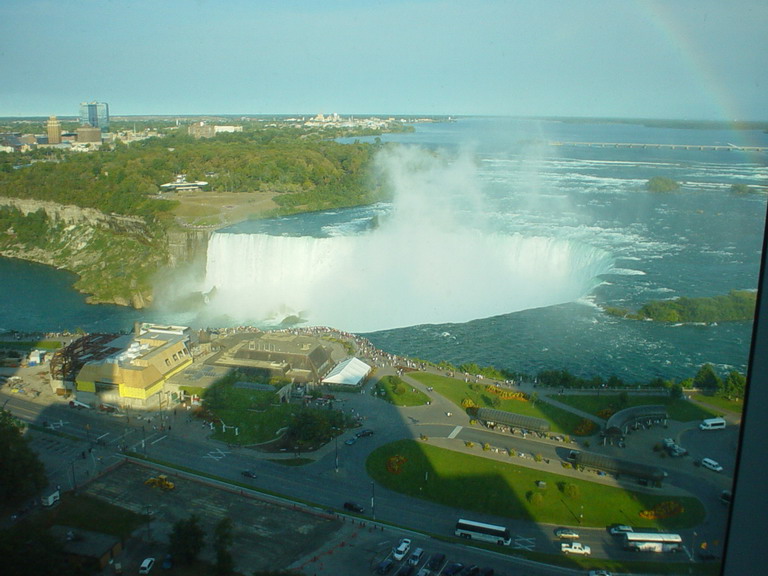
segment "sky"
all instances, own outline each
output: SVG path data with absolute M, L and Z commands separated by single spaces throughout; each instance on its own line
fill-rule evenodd
M 111 115 L 264 114 L 577 116 L 725 120 L 768 120 L 768 3 L 764 0 L 379 0 L 1 0 L 0 5 L 0 116 L 77 116 L 80 101 L 108 102 Z

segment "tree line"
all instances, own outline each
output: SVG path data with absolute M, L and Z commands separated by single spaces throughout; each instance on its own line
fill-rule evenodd
M 0 189 L 5 196 L 43 200 L 97 209 L 107 213 L 148 216 L 170 211 L 176 204 L 173 200 L 157 198 L 161 184 L 173 181 L 176 174 L 185 173 L 189 180 L 206 180 L 213 191 L 249 192 L 266 191 L 281 194 L 299 194 L 299 200 L 278 199 L 278 203 L 289 207 L 313 202 L 313 195 L 342 195 L 351 197 L 347 204 L 367 199 L 369 193 L 365 173 L 376 146 L 359 142 L 343 144 L 295 129 L 281 128 L 220 135 L 215 138 L 197 140 L 185 134 L 175 133 L 130 144 L 119 142 L 92 152 L 63 154 L 56 152 L 35 159 L 9 153 L 0 153 Z

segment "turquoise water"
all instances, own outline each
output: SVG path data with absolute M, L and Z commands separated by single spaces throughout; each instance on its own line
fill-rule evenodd
M 498 284 L 501 292 L 484 295 L 511 310 L 467 321 L 423 322 L 366 332 L 368 339 L 386 351 L 435 361 L 470 362 L 532 373 L 545 368 L 564 368 L 586 376 L 615 374 L 629 381 L 691 377 L 700 364 L 710 361 L 722 370 L 745 369 L 749 353 L 751 323 L 691 326 L 673 326 L 617 319 L 601 313 L 602 305 L 636 308 L 649 300 L 686 296 L 714 296 L 735 289 L 756 289 L 766 210 L 765 190 L 739 196 L 729 191 L 732 183 L 766 186 L 766 154 L 720 151 L 569 147 L 549 145 L 554 141 L 633 142 L 714 145 L 768 145 L 768 135 L 754 131 L 733 133 L 721 130 L 680 130 L 616 124 L 572 124 L 526 120 L 474 118 L 451 123 L 419 125 L 415 133 L 388 135 L 382 139 L 421 148 L 445 150 L 455 165 L 470 156 L 473 169 L 466 182 L 477 202 L 459 207 L 457 214 L 477 229 L 519 239 L 544 238 L 557 247 L 579 247 L 568 251 L 571 260 L 581 254 L 606 254 L 612 265 L 599 271 L 584 293 L 570 301 L 512 311 L 517 300 L 515 286 L 503 285 L 494 269 L 484 270 L 483 281 Z M 82 328 L 90 331 L 127 329 L 138 319 L 206 326 L 243 323 L 237 318 L 190 312 L 170 315 L 154 310 L 136 312 L 112 306 L 91 306 L 69 288 L 73 279 L 69 274 L 21 262 L 0 259 L 0 329 L 55 330 Z M 257 232 L 239 227 L 231 232 L 281 235 L 323 235 L 334 237 L 364 233 L 373 216 L 383 219 L 397 211 L 396 203 L 285 219 Z M 682 182 L 681 190 L 666 194 L 650 194 L 643 189 L 646 181 L 658 175 Z M 452 282 L 463 270 L 446 270 L 439 283 Z

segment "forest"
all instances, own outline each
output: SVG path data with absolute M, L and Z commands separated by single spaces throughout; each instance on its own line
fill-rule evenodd
M 176 174 L 186 174 L 188 179 L 208 181 L 210 190 L 236 192 L 273 192 L 279 196 L 274 200 L 289 212 L 295 206 L 308 204 L 353 205 L 371 201 L 370 189 L 364 175 L 377 145 L 358 143 L 343 144 L 327 139 L 328 134 L 309 133 L 298 128 L 279 127 L 219 135 L 215 138 L 198 140 L 175 131 L 163 137 L 155 137 L 127 145 L 120 142 L 89 153 L 66 153 L 38 150 L 32 157 L 14 153 L 0 153 L 0 195 L 49 201 L 97 209 L 107 213 L 152 217 L 171 211 L 176 204 L 172 198 L 159 196 L 161 184 L 173 181 Z M 317 198 L 325 198 L 327 202 L 318 202 Z

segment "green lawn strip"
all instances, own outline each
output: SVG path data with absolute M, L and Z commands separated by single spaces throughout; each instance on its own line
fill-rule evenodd
M 63 525 L 81 529 L 110 534 L 120 538 L 127 538 L 134 531 L 146 522 L 147 517 L 108 503 L 98 498 L 82 493 L 75 494 L 64 493 L 58 505 L 49 511 L 46 521 L 49 525 Z
M 461 407 L 464 400 L 468 399 L 476 406 L 482 408 L 491 408 L 544 419 L 550 422 L 552 432 L 567 434 L 573 434 L 583 418 L 572 413 L 541 400 L 531 401 L 516 399 L 502 399 L 486 389 L 486 385 L 481 383 L 476 384 L 466 383 L 462 380 L 434 374 L 421 372 L 415 372 L 408 375 L 426 386 L 431 386 L 437 392 Z
M 711 407 L 714 409 L 719 409 L 726 412 L 731 412 L 741 414 L 744 408 L 743 401 L 734 401 L 718 396 L 701 393 L 696 393 L 691 396 L 695 400 L 703 403 L 708 406 L 703 407 L 706 408 Z
M 693 497 L 672 498 L 662 495 L 630 491 L 563 475 L 523 467 L 497 460 L 447 450 L 412 440 L 402 440 L 377 448 L 367 460 L 367 472 L 377 481 L 395 491 L 458 508 L 536 522 L 577 526 L 583 509 L 583 526 L 606 526 L 613 523 L 640 525 L 644 527 L 663 529 L 687 528 L 698 524 L 704 520 L 705 513 L 702 504 Z M 672 499 L 682 504 L 684 512 L 664 520 L 644 520 L 639 515 L 640 511 L 650 509 L 655 505 Z M 576 486 L 577 497 L 567 497 L 561 487 L 569 484 Z M 542 494 L 540 503 L 532 503 L 531 498 L 534 493 Z M 539 481 L 546 482 L 546 489 L 536 488 Z M 399 472 L 393 472 L 399 462 Z
M 671 419 L 682 422 L 687 422 L 711 417 L 715 415 L 713 411 L 684 399 L 674 399 L 666 395 L 654 396 L 644 396 L 624 395 L 624 405 L 620 401 L 620 395 L 600 393 L 592 395 L 573 395 L 563 394 L 555 397 L 558 401 L 588 413 L 597 415 L 604 410 L 616 411 L 626 408 L 643 405 L 663 405 L 667 407 L 667 411 Z
M 414 388 L 406 383 L 399 377 L 392 375 L 388 375 L 381 378 L 377 384 L 376 389 L 376 394 L 380 397 L 397 406 L 419 406 L 426 405 L 429 401 L 429 397 L 421 391 Z

